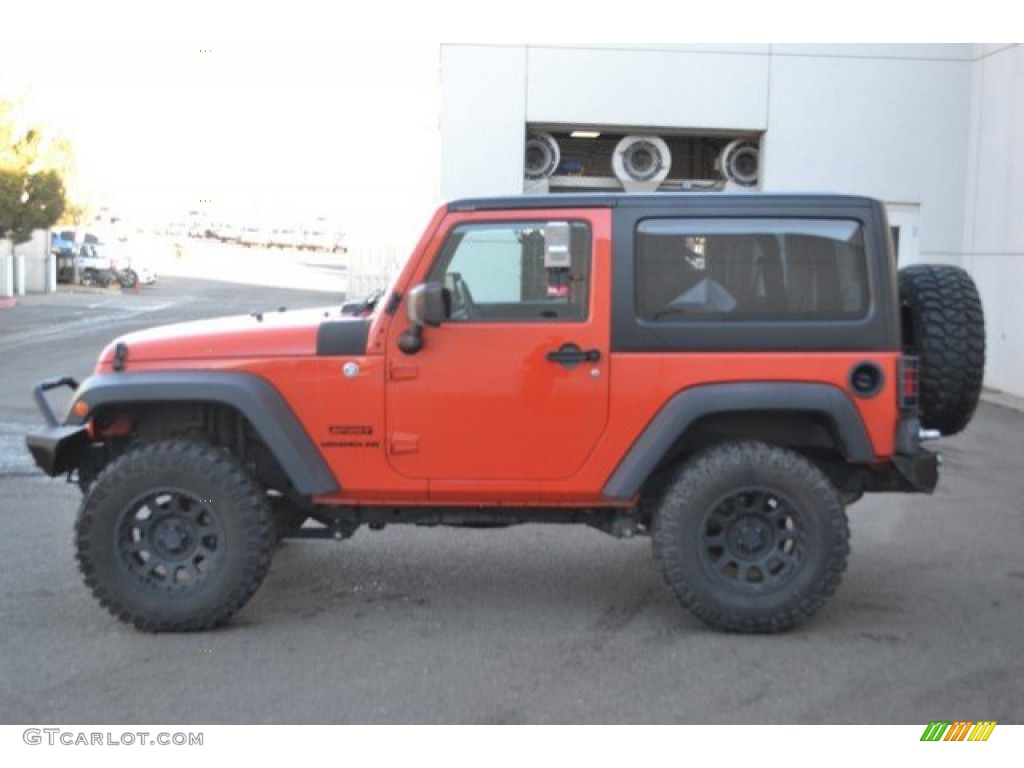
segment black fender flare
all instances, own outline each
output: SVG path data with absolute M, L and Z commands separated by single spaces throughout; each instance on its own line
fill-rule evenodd
M 235 409 L 248 420 L 280 464 L 298 492 L 307 496 L 336 493 L 339 485 L 317 448 L 285 400 L 273 386 L 258 376 L 246 373 L 213 371 L 163 371 L 102 374 L 87 378 L 76 391 L 73 401 L 83 400 L 89 405 L 89 414 L 106 405 L 191 402 L 224 404 Z M 88 417 L 78 417 L 70 410 L 66 421 L 67 425 L 82 425 Z
M 756 382 L 696 386 L 676 394 L 658 412 L 634 443 L 604 486 L 603 494 L 610 499 L 628 499 L 634 497 L 661 460 L 680 436 L 699 419 L 713 414 L 759 411 L 768 412 L 810 413 L 824 417 L 832 427 L 843 455 L 851 462 L 869 462 L 875 458 L 871 442 L 858 411 L 848 395 L 839 388 L 826 384 L 787 382 Z

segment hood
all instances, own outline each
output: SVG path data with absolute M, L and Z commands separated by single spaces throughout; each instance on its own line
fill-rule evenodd
M 335 326 L 354 324 L 368 325 L 366 319 L 342 315 L 337 308 L 294 311 L 274 311 L 161 326 L 124 335 L 111 342 L 102 352 L 96 367 L 96 373 L 111 371 L 118 347 L 123 346 L 124 369 L 131 369 L 135 363 L 180 362 L 200 363 L 212 360 L 315 356 L 317 352 L 321 325 Z

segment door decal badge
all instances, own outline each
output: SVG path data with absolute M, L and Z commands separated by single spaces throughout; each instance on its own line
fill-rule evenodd
M 358 425 L 331 425 L 328 430 L 331 435 L 349 439 L 320 441 L 320 446 L 326 448 L 347 448 L 380 449 L 381 445 L 379 441 L 373 440 L 364 440 L 358 438 L 372 438 L 374 431 L 372 426 Z

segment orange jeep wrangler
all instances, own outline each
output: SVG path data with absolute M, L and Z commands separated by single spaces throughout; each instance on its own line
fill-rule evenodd
M 285 537 L 348 539 L 364 523 L 372 529 L 398 524 L 490 527 L 524 523 L 584 523 L 616 536 L 650 535 L 663 576 L 682 604 L 711 626 L 742 633 L 788 629 L 818 610 L 840 581 L 849 549 L 846 507 L 866 492 L 932 492 L 937 482 L 938 456 L 921 448 L 921 440 L 963 430 L 977 405 L 984 364 L 983 314 L 976 288 L 965 271 L 949 266 L 911 266 L 898 273 L 884 207 L 873 199 L 823 195 L 682 195 L 562 195 L 457 201 L 438 210 L 404 268 L 383 293 L 341 308 L 265 313 L 158 328 L 119 337 L 102 352 L 93 375 L 80 384 L 67 377 L 42 381 L 34 393 L 49 426 L 26 439 L 37 464 L 50 476 L 68 473 L 84 493 L 75 528 L 78 564 L 95 597 L 113 614 L 143 630 L 199 630 L 219 625 L 243 607 L 267 574 L 276 541 Z M 58 424 L 44 392 L 64 385 L 76 389 L 64 420 Z

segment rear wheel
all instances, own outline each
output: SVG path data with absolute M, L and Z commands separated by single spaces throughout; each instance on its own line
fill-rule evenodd
M 102 605 L 121 620 L 150 631 L 204 630 L 223 623 L 244 605 L 260 585 L 270 566 L 273 537 L 269 508 L 260 489 L 233 457 L 221 450 L 202 443 L 169 440 L 135 449 L 115 460 L 98 477 L 83 500 L 76 525 L 77 561 L 86 582 Z
M 983 309 L 977 289 L 969 274 L 959 267 L 944 265 L 914 265 L 901 270 L 899 274 L 902 327 L 905 351 L 920 358 L 920 387 L 919 410 L 922 427 L 939 430 L 944 435 L 953 435 L 963 430 L 971 420 L 979 399 L 983 380 L 985 357 L 985 335 Z
M 849 532 L 845 511 L 832 484 L 820 470 L 794 451 L 758 442 L 739 442 L 719 445 L 691 459 L 675 474 L 657 506 L 652 543 L 665 579 L 685 608 L 714 628 L 740 632 L 778 632 L 789 628 L 815 613 L 838 586 L 849 550 Z

